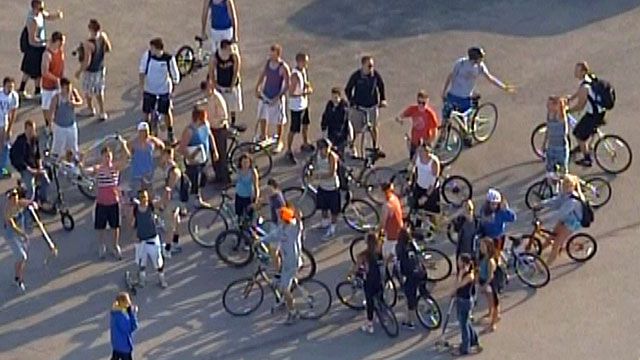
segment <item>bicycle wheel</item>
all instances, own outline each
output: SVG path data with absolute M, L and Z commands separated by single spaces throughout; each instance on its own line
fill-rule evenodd
M 263 179 L 271 173 L 273 162 L 270 152 L 260 144 L 253 142 L 244 142 L 237 145 L 230 153 L 230 163 L 233 171 L 238 172 L 238 162 L 241 155 L 246 154 L 253 160 L 253 163 L 257 170 L 260 179 Z
M 60 212 L 62 228 L 66 231 L 71 231 L 75 228 L 75 223 L 74 219 L 71 214 L 67 211 L 62 211 Z
M 533 288 L 541 288 L 548 284 L 550 277 L 550 273 L 547 265 L 539 256 L 531 253 L 523 253 L 516 255 L 515 264 L 515 272 L 519 279 L 526 285 Z
M 243 267 L 250 263 L 253 259 L 254 253 L 251 242 L 242 231 L 235 229 L 223 231 L 216 239 L 215 246 L 216 252 L 221 260 L 227 264 L 236 267 Z
M 86 197 L 91 200 L 95 200 L 96 196 L 97 196 L 96 191 L 96 182 L 95 178 L 91 178 L 93 179 L 83 179 L 82 182 L 77 185 L 77 187 L 82 194 Z
M 544 143 L 547 130 L 546 122 L 536 126 L 533 131 L 530 138 L 530 142 L 532 150 L 535 156 L 543 160 L 545 156 L 545 143 Z
M 447 237 L 452 244 L 457 245 L 458 241 L 458 233 L 455 229 L 455 226 L 453 222 L 450 222 L 447 226 Z
M 429 281 L 436 282 L 446 279 L 452 272 L 452 265 L 451 261 L 445 253 L 435 248 L 425 248 L 421 250 L 422 261 L 426 268 L 427 272 L 427 278 Z
M 618 174 L 624 172 L 630 167 L 632 160 L 632 152 L 626 140 L 617 135 L 606 135 L 597 141 L 594 147 L 594 154 L 595 162 L 606 172 L 612 174 Z
M 310 218 L 315 214 L 316 210 L 316 197 L 314 193 L 310 190 L 305 190 L 305 188 L 296 186 L 294 187 L 290 187 L 283 190 L 283 195 L 286 201 L 291 203 L 297 209 L 302 212 L 302 219 L 306 220 Z
M 492 103 L 484 103 L 476 109 L 471 119 L 471 123 L 472 135 L 475 140 L 480 143 L 486 142 L 493 134 L 497 126 L 498 118 L 498 113 L 496 105 Z
M 397 337 L 399 333 L 399 327 L 397 319 L 391 307 L 387 305 L 384 301 L 378 298 L 374 298 L 374 312 L 378 319 L 380 324 L 387 335 L 392 338 Z
M 473 189 L 471 184 L 469 180 L 462 176 L 457 175 L 453 175 L 447 177 L 444 181 L 441 186 L 441 190 L 442 196 L 446 203 L 451 204 L 458 206 L 462 205 L 463 203 L 472 198 L 473 193 Z
M 525 196 L 525 202 L 526 206 L 530 209 L 539 206 L 542 201 L 551 198 L 553 195 L 553 191 L 551 186 L 545 178 L 532 184 L 527 190 Z
M 188 222 L 188 230 L 193 241 L 203 247 L 210 248 L 215 246 L 217 237 L 222 232 L 229 229 L 227 220 L 219 208 L 201 208 L 194 211 L 190 216 Z
M 358 236 L 352 240 L 350 245 L 349 248 L 349 252 L 352 263 L 356 263 L 356 259 L 359 254 L 366 250 L 366 245 L 365 238 L 362 236 Z
M 597 249 L 597 244 L 594 238 L 590 235 L 586 233 L 579 233 L 575 234 L 568 239 L 566 246 L 567 253 L 569 257 L 573 260 L 577 262 L 585 262 L 589 260 L 595 256 Z
M 346 280 L 339 283 L 338 284 L 335 289 L 336 295 L 341 303 L 351 309 L 356 310 L 365 310 L 365 296 L 362 279 L 356 279 L 351 281 Z
M 316 274 L 317 268 L 316 262 L 311 252 L 307 249 L 303 247 L 301 252 L 301 256 L 302 264 L 298 269 L 297 275 L 298 279 L 302 282 L 312 278 Z
M 182 78 L 183 77 L 189 75 L 193 70 L 195 62 L 195 54 L 193 48 L 187 45 L 180 47 L 176 53 L 175 57 L 178 70 Z
M 599 177 L 594 177 L 586 180 L 584 185 L 582 189 L 585 196 L 593 208 L 599 208 L 605 205 L 610 200 L 612 193 L 611 194 L 612 189 L 608 181 L 603 178 Z
M 377 227 L 380 221 L 379 215 L 375 207 L 367 201 L 360 199 L 352 199 L 343 209 L 342 213 L 345 223 L 354 230 L 363 233 L 373 230 Z
M 441 310 L 436 300 L 430 295 L 419 295 L 417 306 L 415 310 L 417 317 L 420 322 L 426 329 L 430 330 L 434 330 L 440 327 L 442 319 L 442 315 Z
M 391 277 L 387 277 L 387 278 L 383 286 L 383 300 L 388 306 L 392 308 L 396 305 L 398 297 L 398 290 L 395 283 Z
M 292 294 L 294 301 L 294 307 L 298 312 L 301 319 L 318 319 L 325 315 L 330 309 L 332 301 L 332 296 L 328 287 L 323 283 L 315 279 L 309 279 L 303 283 L 301 282 L 293 287 Z
M 434 148 L 434 152 L 438 157 L 442 165 L 444 166 L 452 164 L 459 156 L 462 150 L 463 145 L 459 129 L 452 126 L 449 126 L 444 128 Z
M 383 184 L 391 182 L 397 172 L 395 169 L 388 167 L 374 167 L 368 171 L 364 178 L 363 182 L 367 195 L 371 201 L 378 205 L 384 204 L 386 200 L 385 196 L 381 188 Z
M 534 254 L 540 256 L 542 251 L 542 243 L 538 238 L 534 237 L 533 238 L 529 235 L 522 235 L 518 236 L 509 236 L 512 241 L 512 251 L 524 252 Z
M 223 293 L 222 300 L 224 309 L 230 314 L 234 316 L 245 316 L 250 314 L 260 307 L 264 298 L 264 291 L 262 285 L 255 279 L 248 277 L 232 281 L 226 288 Z

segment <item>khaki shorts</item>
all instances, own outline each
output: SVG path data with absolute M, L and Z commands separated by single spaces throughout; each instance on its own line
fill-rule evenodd
M 349 120 L 353 128 L 354 134 L 359 134 L 364 132 L 366 128 L 367 122 L 366 117 L 368 113 L 370 125 L 374 126 L 377 124 L 378 112 L 378 106 L 374 106 L 369 108 L 350 108 L 348 115 Z
M 287 123 L 287 119 L 285 109 L 285 98 L 284 96 L 270 104 L 263 100 L 259 100 L 257 117 L 259 120 L 264 119 L 269 124 L 283 125 Z
M 233 112 L 242 112 L 243 108 L 242 89 L 240 83 L 239 85 L 229 88 L 224 88 L 218 87 L 218 91 L 219 90 L 226 103 L 228 111 Z

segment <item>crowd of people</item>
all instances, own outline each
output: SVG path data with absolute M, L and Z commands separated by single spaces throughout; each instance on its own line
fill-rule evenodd
M 3 178 L 11 177 L 12 168 L 19 174 L 21 187 L 8 192 L 5 213 L 5 236 L 16 258 L 15 284 L 25 292 L 24 270 L 29 250 L 25 207 L 32 205 L 47 207 L 49 180 L 42 159 L 49 156 L 71 160 L 96 179 L 95 228 L 99 233 L 98 256 L 105 259 L 108 247 L 117 259 L 123 258 L 120 243 L 121 214 L 125 208 L 120 174 L 129 166 L 131 170 L 130 188 L 136 199 L 131 208 L 131 223 L 138 239 L 135 256 L 142 283 L 145 279 L 147 259 L 151 259 L 161 287 L 168 287 L 164 270 L 165 259 L 180 252 L 180 217 L 192 207 L 208 207 L 201 191 L 206 181 L 206 165 L 212 166 L 216 183 L 235 186 L 235 214 L 240 218 L 249 217 L 263 197 L 271 204 L 273 219 L 281 224 L 263 240 L 279 250 L 281 257 L 277 270 L 291 324 L 296 318 L 289 290 L 299 262 L 302 221 L 294 206 L 283 198 L 277 179 L 260 179 L 250 155 L 241 156 L 232 182 L 226 155 L 229 126 L 235 126 L 244 106 L 238 20 L 234 0 L 204 0 L 202 14 L 202 38 L 212 40 L 212 54 L 203 88 L 206 101 L 195 104 L 189 124 L 179 133 L 175 130 L 171 96 L 181 79 L 176 57 L 166 51 L 162 38 L 153 38 L 140 59 L 138 69 L 143 120 L 136 125 L 136 137 L 122 143 L 123 154 L 117 159 L 109 146 L 102 149 L 100 163 L 85 164 L 78 146 L 78 117 L 96 117 L 100 121 L 108 121 L 105 91 L 106 62 L 114 48 L 108 35 L 96 18 L 87 22 L 88 37 L 75 52 L 81 63 L 72 78 L 65 73 L 66 59 L 65 35 L 58 31 L 48 34 L 47 21 L 63 19 L 63 11 L 47 11 L 42 0 L 32 0 L 20 41 L 22 78 L 18 86 L 11 76 L 4 77 L 0 91 L 0 167 Z M 310 98 L 316 95 L 309 76 L 310 53 L 296 53 L 293 68 L 283 58 L 283 46 L 273 43 L 253 90 L 257 99 L 256 138 L 275 140 L 274 153 L 283 152 L 287 164 L 297 164 L 294 145 L 297 134 L 301 134 L 301 153 L 313 154 L 313 180 L 317 186 L 317 207 L 322 213 L 318 227 L 326 229 L 324 239 L 334 238 L 342 202 L 340 164 L 347 155 L 358 156 L 357 139 L 370 131 L 374 150 L 383 155 L 380 145 L 379 110 L 387 106 L 385 83 L 371 56 L 365 55 L 343 88 L 333 87 L 320 120 L 321 140 L 312 141 L 310 131 L 313 124 L 309 108 Z M 433 149 L 439 138 L 439 130 L 454 109 L 463 112 L 472 107 L 476 80 L 481 76 L 510 94 L 516 89 L 491 74 L 484 61 L 485 53 L 481 47 L 470 47 L 466 55 L 455 62 L 441 93 L 445 105 L 439 115 L 432 106 L 427 91 L 418 90 L 415 102 L 395 117 L 397 122 L 411 121 L 409 157 L 413 174 L 409 199 L 401 198 L 391 183 L 384 185 L 385 199 L 379 229 L 367 237 L 367 248 L 358 258 L 358 265 L 366 272 L 367 319 L 361 330 L 374 333 L 372 299 L 382 292 L 382 265 L 398 261 L 402 273 L 409 314 L 414 314 L 417 290 L 421 289 L 426 270 L 417 262 L 405 221 L 402 203 L 434 213 L 441 212 L 439 182 L 443 167 Z M 517 219 L 501 191 L 491 188 L 478 212 L 472 200 L 464 203 L 455 222 L 459 240 L 456 252 L 457 275 L 454 296 L 463 340 L 457 354 L 481 350 L 476 332 L 470 322 L 477 285 L 487 298 L 489 329 L 494 331 L 500 318 L 499 293 L 496 277 L 508 225 Z M 558 168 L 569 170 L 569 112 L 586 111 L 573 130 L 583 157 L 575 163 L 591 167 L 588 140 L 603 122 L 605 109 L 596 99 L 595 78 L 585 61 L 576 64 L 575 75 L 580 81 L 578 92 L 569 96 L 553 96 L 548 99 L 545 167 L 551 178 Z M 578 178 L 567 173 L 559 178 L 560 194 L 542 205 L 558 209 L 554 231 L 553 250 L 546 260 L 549 265 L 557 258 L 565 238 L 580 229 L 584 199 Z M 133 345 L 131 335 L 137 328 L 136 310 L 127 294 L 118 294 L 112 313 L 113 359 L 132 359 Z M 39 97 L 43 114 L 42 126 L 32 119 L 24 120 L 24 132 L 11 140 L 20 101 L 31 100 Z M 159 197 L 154 198 L 153 177 L 159 167 L 164 177 Z M 154 121 L 163 120 L 167 139 L 161 140 L 152 130 Z M 165 239 L 160 240 L 156 218 L 161 217 L 165 226 Z M 407 329 L 415 329 L 416 320 L 409 315 L 403 323 Z M 113 233 L 111 246 L 107 246 L 107 226 Z M 32 94 L 26 90 L 29 79 L 36 85 Z M 265 196 L 260 192 L 263 181 L 270 187 Z M 46 144 L 41 144 L 37 129 L 42 128 Z M 81 79 L 81 89 L 76 88 L 73 81 Z

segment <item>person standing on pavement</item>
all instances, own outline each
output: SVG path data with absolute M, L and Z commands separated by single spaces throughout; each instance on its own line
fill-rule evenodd
M 167 142 L 174 145 L 175 139 L 174 134 L 171 96 L 175 87 L 180 82 L 180 75 L 174 55 L 164 52 L 164 41 L 160 38 L 154 38 L 149 43 L 149 50 L 142 55 L 139 65 L 139 84 L 142 94 L 143 102 L 142 107 L 146 122 L 151 123 L 155 110 L 164 117 L 167 130 Z
M 325 137 L 332 143 L 340 158 L 344 158 L 344 151 L 349 138 L 350 128 L 348 114 L 349 105 L 347 101 L 342 98 L 341 91 L 338 87 L 331 88 L 331 98 L 327 103 L 324 111 L 322 115 L 321 125 L 321 129 Z
M 87 112 L 83 115 L 93 117 L 96 113 L 93 101 L 93 96 L 96 99 L 99 112 L 99 120 L 103 121 L 108 119 L 104 104 L 105 98 L 105 87 L 106 83 L 105 78 L 106 74 L 105 59 L 105 54 L 112 51 L 112 45 L 107 33 L 101 29 L 101 24 L 95 19 L 90 19 L 88 27 L 89 31 L 89 39 L 83 42 L 84 53 L 81 62 L 80 67 L 75 74 L 75 78 L 79 80 L 81 73 L 83 77 L 83 87 L 84 97 L 87 103 Z
M 380 221 L 379 227 L 377 232 L 384 231 L 384 239 L 382 247 L 382 253 L 386 263 L 387 263 L 396 257 L 395 251 L 397 242 L 400 232 L 404 227 L 402 208 L 401 203 L 398 197 L 395 193 L 393 183 L 386 183 L 382 185 L 382 189 L 385 195 L 386 201 L 384 205 Z
M 201 23 L 201 37 L 206 40 L 208 36 L 206 31 L 208 16 L 210 13 L 210 26 L 211 24 L 210 34 L 212 45 L 212 52 L 216 52 L 223 40 L 230 41 L 234 43 L 238 43 L 238 20 L 234 0 L 203 0 Z
M 183 200 L 187 199 L 189 190 L 191 190 L 186 188 L 187 183 L 183 181 L 183 176 L 186 176 L 179 167 L 174 158 L 174 149 L 170 148 L 166 148 L 162 150 L 161 165 L 165 170 L 165 180 L 159 207 L 159 211 L 161 212 L 165 227 L 166 238 L 165 242 L 166 244 L 165 249 L 170 255 L 181 252 L 182 249 L 179 244 L 179 239 L 180 211 L 183 204 Z
M 482 348 L 479 343 L 478 339 L 478 335 L 471 323 L 471 317 L 473 306 L 473 301 L 475 290 L 475 281 L 476 281 L 474 261 L 469 254 L 462 254 L 458 260 L 458 267 L 460 270 L 456 278 L 455 290 L 452 295 L 455 299 L 458 323 L 459 323 L 461 335 L 461 342 L 460 347 L 452 350 L 452 354 L 456 356 L 481 352 Z
M 63 12 L 59 10 L 54 12 L 46 11 L 42 0 L 32 0 L 25 26 L 21 34 L 20 43 L 21 51 L 24 53 L 21 65 L 22 77 L 18 91 L 24 99 L 31 99 L 33 96 L 26 91 L 26 84 L 29 79 L 33 79 L 35 86 L 34 96 L 41 96 L 41 91 L 42 59 L 47 43 L 45 20 L 55 20 L 63 18 Z
M 131 152 L 131 189 L 135 194 L 144 189 L 150 189 L 152 185 L 154 172 L 155 171 L 154 156 L 156 150 L 163 150 L 165 147 L 164 143 L 158 138 L 150 134 L 149 124 L 145 122 L 140 122 L 137 126 L 137 137 L 129 142 L 128 147 Z
M 255 207 L 260 198 L 260 188 L 258 172 L 253 163 L 253 161 L 249 155 L 245 153 L 239 157 L 237 167 L 238 169 L 235 186 L 235 213 L 240 223 L 247 218 L 252 219 Z
M 27 206 L 34 205 L 33 201 L 26 199 L 20 199 L 20 192 L 17 187 L 7 192 L 7 200 L 4 211 L 4 232 L 5 238 L 16 259 L 15 268 L 15 274 L 14 281 L 17 289 L 23 292 L 26 290 L 24 282 L 24 273 L 28 256 L 29 242 L 25 229 L 25 224 L 27 212 Z
M 479 232 L 480 226 L 475 214 L 473 201 L 469 199 L 462 204 L 462 213 L 453 219 L 454 229 L 457 235 L 456 256 L 456 267 L 458 263 L 458 260 L 462 254 L 469 254 L 474 260 L 478 258 L 478 251 L 477 236 Z
M 232 42 L 228 40 L 222 40 L 220 48 L 216 50 L 209 63 L 209 80 L 211 85 L 221 93 L 226 103 L 231 121 L 231 125 L 235 125 L 236 121 L 236 115 L 243 110 L 243 106 L 241 82 L 240 72 L 241 68 L 241 58 L 238 52 L 233 50 Z
M 122 292 L 117 295 L 112 307 L 110 314 L 110 331 L 111 345 L 113 350 L 111 360 L 133 360 L 132 354 L 134 349 L 133 338 L 133 334 L 138 328 L 138 320 L 137 315 L 138 311 L 138 307 L 132 304 L 129 294 L 125 292 Z
M 340 179 L 338 175 L 339 157 L 331 148 L 331 143 L 326 139 L 321 139 L 316 142 L 317 150 L 317 154 L 314 161 L 313 177 L 317 180 L 317 185 L 316 208 L 322 212 L 322 220 L 318 227 L 322 228 L 326 228 L 327 230 L 323 237 L 325 241 L 335 236 L 337 219 L 341 209 Z M 331 213 L 331 218 L 328 217 Z
M 45 130 L 50 131 L 52 116 L 50 109 L 51 101 L 55 94 L 60 88 L 60 80 L 64 77 L 65 59 L 64 52 L 65 36 L 60 32 L 57 31 L 53 33 L 45 51 L 42 57 L 42 69 L 41 67 L 42 78 L 41 82 L 42 86 L 41 107 L 42 108 L 46 127 Z
M 73 153 L 74 159 L 78 159 L 78 130 L 76 118 L 75 108 L 80 107 L 83 103 L 82 97 L 67 78 L 60 79 L 60 90 L 57 94 L 53 96 L 50 107 L 50 110 L 53 116 L 51 154 L 55 156 L 64 157 L 69 150 Z
M 397 122 L 402 123 L 403 119 L 410 118 L 412 122 L 409 155 L 412 160 L 417 150 L 421 143 L 433 146 L 434 142 L 437 137 L 437 132 L 439 125 L 439 121 L 436 113 L 430 105 L 428 95 L 424 90 L 420 90 L 417 94 L 417 104 L 409 106 L 395 118 Z
M 270 52 L 269 59 L 266 63 L 256 85 L 255 93 L 259 100 L 258 107 L 258 125 L 260 129 L 260 140 L 266 140 L 268 135 L 268 124 L 276 125 L 276 135 L 278 143 L 273 152 L 278 153 L 284 148 L 282 136 L 283 128 L 287 121 L 285 109 L 285 95 L 289 89 L 291 72 L 289 66 L 282 58 L 282 47 L 278 44 L 273 44 L 270 48 Z
M 345 88 L 345 95 L 351 106 L 349 117 L 356 135 L 363 136 L 367 126 L 367 116 L 371 126 L 372 144 L 374 148 L 379 150 L 378 136 L 379 132 L 378 121 L 379 109 L 387 106 L 385 90 L 385 85 L 381 75 L 374 69 L 374 60 L 372 56 L 366 55 L 361 58 L 361 68 L 355 71 L 350 77 Z M 360 152 L 364 149 L 356 149 Z
M 298 53 L 295 58 L 296 62 L 296 67 L 292 70 L 289 91 L 289 96 L 288 103 L 291 115 L 291 121 L 287 141 L 287 148 L 286 157 L 291 164 L 297 164 L 292 151 L 292 147 L 294 136 L 298 133 L 302 132 L 303 143 L 300 150 L 307 152 L 313 152 L 316 148 L 309 143 L 308 133 L 310 121 L 309 110 L 309 95 L 313 94 L 313 89 L 308 79 L 308 70 L 309 56 L 305 53 Z
M 231 182 L 227 160 L 227 151 L 228 125 L 229 114 L 227 104 L 223 96 L 223 93 L 216 88 L 211 86 L 206 81 L 201 83 L 201 87 L 206 93 L 206 103 L 210 117 L 209 122 L 212 134 L 215 141 L 218 161 L 212 160 L 212 169 L 215 177 L 214 181 L 218 184 L 224 187 Z M 210 147 L 209 155 L 213 159 L 213 152 L 214 148 Z M 200 102 L 195 105 L 199 107 L 204 107 L 204 102 Z
M 14 122 L 15 124 L 17 110 L 19 106 L 19 96 L 15 89 L 15 80 L 10 77 L 4 77 L 2 84 L 2 88 L 0 88 L 0 178 L 7 178 L 11 176 L 9 168 L 10 161 L 9 158 L 11 133 Z
M 32 120 L 26 120 L 24 124 L 24 133 L 18 136 L 11 147 L 10 154 L 11 165 L 20 173 L 22 185 L 25 187 L 26 193 L 25 195 L 28 200 L 37 200 L 40 205 L 44 207 L 47 202 L 47 193 L 50 182 L 42 165 L 42 153 L 41 155 L 35 124 Z M 39 186 L 38 195 L 36 199 L 36 184 Z
M 366 313 L 366 320 L 360 329 L 364 332 L 370 334 L 374 333 L 373 319 L 374 315 L 374 301 L 383 301 L 383 282 L 385 270 L 385 264 L 382 252 L 380 240 L 376 234 L 372 233 L 367 233 L 366 238 L 367 249 L 357 255 L 356 261 L 349 274 L 349 278 L 362 268 L 365 272 L 364 276 L 365 280 L 364 285 Z
M 136 228 L 136 234 L 139 241 L 135 247 L 135 261 L 139 271 L 139 280 L 138 284 L 143 287 L 146 281 L 146 267 L 147 261 L 149 258 L 158 274 L 159 287 L 165 288 L 168 286 L 165 278 L 164 269 L 165 264 L 162 253 L 162 244 L 157 230 L 155 209 L 153 204 L 149 198 L 149 194 L 145 189 L 139 192 L 138 200 L 138 204 L 134 205 L 132 221 L 132 228 Z

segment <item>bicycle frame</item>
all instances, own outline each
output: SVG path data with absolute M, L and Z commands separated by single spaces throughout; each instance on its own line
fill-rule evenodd
M 453 124 L 457 125 L 460 130 L 464 133 L 471 133 L 470 123 L 469 119 L 470 120 L 473 114 L 477 110 L 474 105 L 465 112 L 461 112 L 454 110 L 452 110 L 449 120 L 444 126 L 452 126 Z M 450 122 L 453 121 L 453 123 Z

